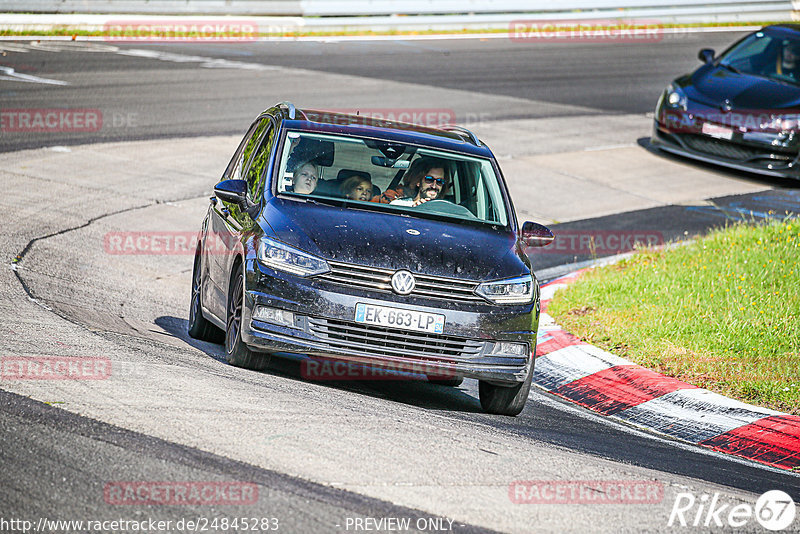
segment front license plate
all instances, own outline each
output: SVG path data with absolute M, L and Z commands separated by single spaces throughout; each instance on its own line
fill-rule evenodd
M 705 134 L 715 138 L 730 140 L 733 135 L 733 130 L 729 128 L 724 127 L 709 123 L 704 123 L 702 126 L 702 132 Z
M 362 303 L 357 303 L 354 320 L 358 323 L 369 324 L 408 330 L 442 334 L 445 322 L 445 316 L 441 314 L 436 314 Z

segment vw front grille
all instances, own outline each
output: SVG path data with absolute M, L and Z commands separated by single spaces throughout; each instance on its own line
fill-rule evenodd
M 310 331 L 333 349 L 346 350 L 370 356 L 388 356 L 443 363 L 456 363 L 460 360 L 478 357 L 484 344 L 480 341 L 437 334 L 418 332 L 412 332 L 396 329 L 332 319 L 309 318 Z
M 370 267 L 352 264 L 328 261 L 331 271 L 315 278 L 339 284 L 371 290 L 392 293 L 391 278 L 396 270 Z M 474 293 L 478 285 L 476 282 L 425 275 L 413 273 L 416 281 L 415 289 L 409 295 L 466 302 L 486 302 L 484 299 Z

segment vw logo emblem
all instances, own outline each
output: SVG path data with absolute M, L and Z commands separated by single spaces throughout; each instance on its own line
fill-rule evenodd
M 401 295 L 408 295 L 415 289 L 415 278 L 409 271 L 403 270 L 395 272 L 391 279 L 391 285 L 395 292 Z

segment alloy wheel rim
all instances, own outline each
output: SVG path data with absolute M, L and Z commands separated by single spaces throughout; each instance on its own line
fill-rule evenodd
M 200 275 L 198 267 L 197 265 L 195 268 L 195 273 L 193 277 L 192 290 L 192 298 L 190 308 L 190 324 L 194 324 L 198 315 L 200 306 Z
M 242 305 L 242 275 L 237 277 L 233 290 L 233 295 L 230 302 L 228 316 L 228 322 L 226 332 L 226 348 L 228 353 L 231 353 L 238 340 Z

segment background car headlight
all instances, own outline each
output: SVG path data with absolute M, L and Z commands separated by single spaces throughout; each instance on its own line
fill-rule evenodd
M 306 277 L 324 273 L 330 270 L 329 266 L 325 260 L 321 259 L 295 248 L 274 240 L 267 238 L 261 238 L 259 244 L 257 256 L 259 261 L 263 264 L 274 269 L 284 271 Z
M 784 115 L 775 117 L 770 125 L 770 128 L 785 133 L 797 132 L 800 122 L 798 119 L 800 115 L 794 114 L 789 115 Z
M 496 304 L 524 304 L 532 302 L 535 294 L 538 288 L 531 275 L 524 276 L 510 279 L 484 283 L 480 284 L 476 290 L 477 294 Z
M 670 108 L 675 109 L 681 109 L 685 111 L 687 108 L 687 97 L 681 88 L 671 84 L 667 88 L 665 94 L 665 105 Z

